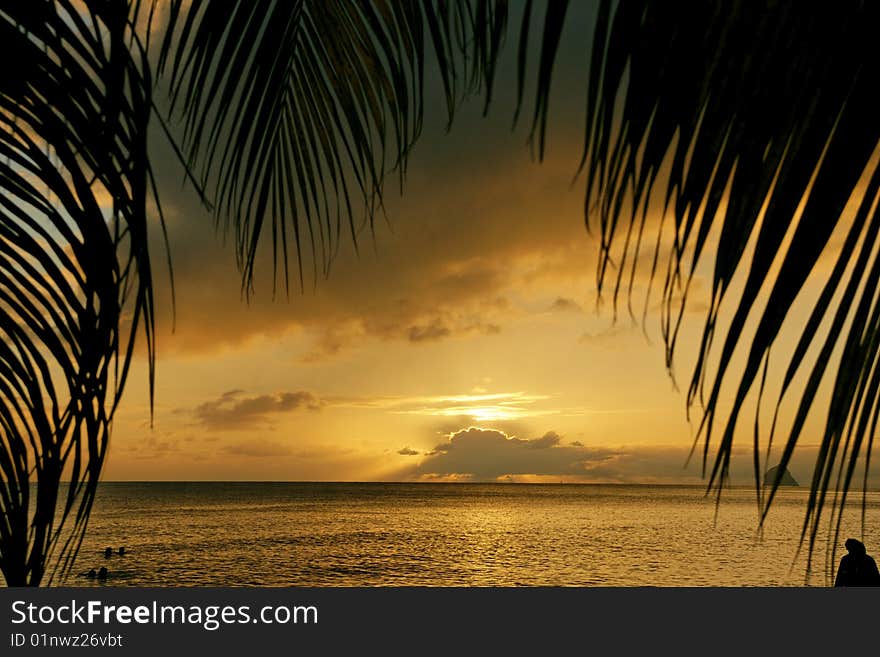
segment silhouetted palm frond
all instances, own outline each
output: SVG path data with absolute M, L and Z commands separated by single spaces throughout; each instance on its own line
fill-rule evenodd
M 39 584 L 53 562 L 63 576 L 72 563 L 85 529 L 105 455 L 110 423 L 124 385 L 138 326 L 145 326 L 151 364 L 153 313 L 146 217 L 149 170 L 145 142 L 152 90 L 145 55 L 133 34 L 127 2 L 118 0 L 87 5 L 62 0 L 6 3 L 0 11 L 0 39 L 4 64 L 0 80 L 0 330 L 0 421 L 3 443 L 0 453 L 0 568 L 8 585 Z M 121 321 L 123 311 L 131 313 L 128 330 Z
M 383 184 L 391 171 L 403 179 L 409 150 L 421 130 L 426 82 L 435 70 L 450 120 L 462 95 L 480 92 L 488 105 L 508 18 L 507 2 L 486 0 L 415 1 L 249 0 L 228 1 L 33 0 L 3 4 L 0 13 L 0 243 L 0 568 L 8 584 L 38 584 L 53 561 L 66 573 L 82 539 L 104 457 L 110 423 L 122 391 L 138 331 L 145 333 L 153 384 L 153 309 L 146 208 L 152 177 L 146 146 L 150 115 L 171 135 L 189 176 L 235 241 L 245 289 L 252 285 L 257 244 L 267 230 L 285 283 L 294 250 L 301 283 L 306 259 L 325 272 L 345 232 L 354 240 L 381 208 Z M 834 266 L 787 362 L 776 409 L 791 396 L 798 406 L 783 449 L 782 466 L 788 464 L 824 377 L 834 381 L 804 529 L 813 547 L 822 508 L 833 489 L 843 491 L 833 504 L 842 509 L 860 457 L 870 454 L 880 408 L 880 304 L 875 295 L 880 272 L 877 168 L 868 169 L 858 208 L 851 220 L 841 215 L 879 142 L 880 126 L 871 106 L 880 66 L 870 47 L 880 10 L 871 3 L 837 3 L 825 12 L 777 2 L 668 3 L 651 0 L 601 1 L 592 49 L 584 157 L 588 211 L 602 239 L 598 283 L 633 292 L 639 252 L 652 253 L 651 280 L 662 279 L 662 323 L 670 368 L 691 284 L 700 263 L 712 261 L 711 300 L 687 399 L 702 406 L 703 457 L 711 487 L 727 477 L 736 427 L 750 395 L 763 392 L 771 347 L 835 231 L 845 233 Z M 570 3 L 526 1 L 518 32 L 518 114 L 534 44 L 538 44 L 532 129 L 539 155 L 543 155 L 554 63 Z M 780 479 L 764 490 L 757 428 L 754 459 L 758 499 L 766 513 Z M 651 198 L 660 199 L 670 218 L 657 228 L 647 220 Z M 154 66 L 171 96 L 167 106 L 153 93 Z M 736 388 L 730 413 L 720 401 L 724 381 Z M 716 424 L 723 425 L 713 460 L 711 450 Z M 731 282 L 744 270 L 743 287 Z
M 812 484 L 804 530 L 813 548 L 824 503 L 833 489 L 841 491 L 834 508 L 842 509 L 860 457 L 869 458 L 880 407 L 880 306 L 876 295 L 880 264 L 878 250 L 880 169 L 866 169 L 880 139 L 874 92 L 880 82 L 880 61 L 874 53 L 872 32 L 880 20 L 880 7 L 872 3 L 837 3 L 822 10 L 793 3 L 754 2 L 672 3 L 641 0 L 602 3 L 593 52 L 584 161 L 588 206 L 603 241 L 598 283 L 613 283 L 615 305 L 622 286 L 632 292 L 637 258 L 649 240 L 655 250 L 651 278 L 662 278 L 663 330 L 670 368 L 691 282 L 700 262 L 714 259 L 710 304 L 687 397 L 688 407 L 701 402 L 704 469 L 710 462 L 709 485 L 722 484 L 728 473 L 734 435 L 749 392 L 762 393 L 771 349 L 797 298 L 837 228 L 847 232 L 814 310 L 799 327 L 800 338 L 793 353 L 781 354 L 787 362 L 776 411 L 789 396 L 800 396 L 791 426 L 771 426 L 768 443 L 776 430 L 788 433 L 780 462 L 787 466 L 826 372 L 835 378 Z M 754 467 L 759 500 L 766 514 L 785 468 L 769 486 L 769 494 L 762 499 L 763 470 L 756 422 Z M 660 198 L 671 220 L 658 231 L 671 237 L 668 248 L 647 221 L 650 197 Z M 719 410 L 722 382 L 734 382 L 736 391 L 731 412 Z M 861 195 L 855 218 L 845 218 L 843 210 L 854 191 Z M 744 286 L 730 286 L 736 271 L 746 271 Z M 728 318 L 718 318 L 723 300 L 734 309 Z M 722 428 L 716 451 L 710 452 L 717 423 Z M 671 251 L 665 272 L 657 267 L 666 251 Z M 668 180 L 660 174 L 664 161 L 671 163 Z M 736 348 L 745 350 L 746 359 L 734 359 Z M 855 189 L 864 172 L 868 187 Z M 710 354 L 717 356 L 718 367 L 710 367 Z M 800 375 L 806 384 L 792 385 Z
M 276 270 L 280 259 L 285 285 L 288 281 L 289 244 L 295 248 L 299 279 L 302 284 L 304 256 L 313 258 L 315 278 L 320 263 L 325 274 L 338 246 L 344 223 L 356 245 L 361 217 L 371 224 L 382 203 L 382 187 L 389 171 L 397 170 L 402 184 L 407 155 L 422 126 L 426 59 L 434 57 L 450 120 L 463 94 L 483 90 L 489 102 L 497 57 L 506 26 L 506 3 L 464 0 L 442 3 L 383 0 L 365 2 L 302 0 L 287 2 L 260 0 L 223 3 L 196 1 L 171 5 L 160 50 L 159 71 L 169 79 L 172 121 L 182 124 L 186 157 L 202 185 L 213 192 L 218 218 L 234 233 L 245 286 L 251 286 L 257 245 L 264 229 L 271 229 Z

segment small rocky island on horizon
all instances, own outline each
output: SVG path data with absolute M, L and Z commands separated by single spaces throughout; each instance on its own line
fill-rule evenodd
M 799 483 L 794 478 L 788 469 L 786 467 L 782 474 L 779 484 L 780 487 L 787 486 L 794 487 L 798 487 Z M 775 482 L 780 465 L 771 467 L 765 474 L 764 479 L 765 485 L 771 485 Z

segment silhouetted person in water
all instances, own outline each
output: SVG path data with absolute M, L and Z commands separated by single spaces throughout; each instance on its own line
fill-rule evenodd
M 863 543 L 850 537 L 845 543 L 848 554 L 842 557 L 835 581 L 835 587 L 876 586 L 880 586 L 880 573 L 874 559 L 866 553 L 866 549 Z
M 95 569 L 90 569 L 86 574 L 85 572 L 85 577 L 92 579 L 94 579 L 97 575 L 97 573 Z
M 118 553 L 121 557 L 122 556 L 125 554 L 125 547 L 119 547 L 118 549 Z
M 111 547 L 106 547 L 104 553 L 105 558 L 109 558 L 113 555 L 113 551 Z
M 108 571 L 106 567 L 101 567 L 99 571 L 98 570 L 97 578 L 102 580 L 107 579 L 108 573 Z

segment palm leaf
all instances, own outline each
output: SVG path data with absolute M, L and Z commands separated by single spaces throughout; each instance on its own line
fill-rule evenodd
M 832 488 L 843 491 L 834 506 L 837 527 L 859 457 L 869 456 L 878 412 L 878 308 L 875 296 L 879 263 L 875 249 L 880 220 L 876 205 L 880 172 L 873 168 L 856 217 L 850 225 L 842 212 L 866 169 L 880 138 L 873 93 L 880 79 L 880 65 L 871 52 L 871 29 L 880 17 L 877 7 L 869 3 L 836 4 L 833 11 L 806 10 L 791 3 L 716 2 L 684 4 L 622 0 L 612 12 L 610 2 L 602 2 L 593 57 L 584 159 L 588 207 L 603 242 L 598 277 L 600 290 L 612 283 L 615 308 L 622 286 L 632 292 L 652 198 L 659 197 L 672 223 L 660 226 L 653 258 L 652 281 L 662 274 L 663 328 L 670 371 L 691 283 L 700 263 L 714 257 L 709 308 L 687 396 L 688 407 L 700 404 L 703 466 L 719 492 L 728 474 L 734 435 L 750 393 L 763 393 L 771 349 L 802 290 L 838 226 L 848 234 L 811 316 L 801 325 L 799 344 L 789 357 L 775 411 L 790 397 L 799 395 L 799 408 L 789 428 L 776 481 L 763 482 L 759 429 L 755 414 L 755 482 L 763 519 L 768 510 L 826 373 L 833 375 L 833 390 L 814 474 L 803 532 L 812 550 L 820 525 L 821 512 Z M 729 381 L 736 389 L 731 411 L 720 411 L 722 384 Z M 738 271 L 746 273 L 743 288 L 730 287 Z M 664 161 L 671 163 L 668 181 L 658 176 Z M 663 251 L 668 253 L 666 272 L 656 270 Z M 722 320 L 720 310 L 725 300 L 734 312 Z M 775 419 L 765 449 L 782 426 Z M 800 374 L 807 383 L 799 392 L 793 383 Z M 744 362 L 733 358 L 738 349 L 746 352 Z M 709 240 L 713 231 L 720 235 L 716 246 Z
M 402 184 L 408 152 L 422 127 L 427 46 L 433 50 L 450 120 L 462 95 L 482 89 L 488 103 L 507 16 L 506 3 L 482 0 L 441 3 L 376 1 L 368 2 L 302 0 L 290 2 L 267 0 L 226 3 L 196 1 L 186 6 L 178 1 L 171 4 L 159 55 L 159 69 L 169 86 L 171 123 L 180 125 L 187 162 L 205 189 L 212 190 L 218 219 L 225 230 L 234 234 L 244 287 L 251 289 L 256 250 L 267 223 L 271 231 L 276 272 L 288 286 L 289 243 L 294 245 L 300 285 L 304 280 L 304 260 L 312 259 L 312 279 L 328 270 L 345 230 L 357 246 L 363 218 L 370 227 L 381 208 L 384 183 L 389 172 L 396 171 Z
M 153 357 L 153 316 L 149 255 L 146 248 L 146 200 L 149 172 L 145 143 L 152 94 L 145 52 L 134 37 L 127 1 L 82 4 L 61 0 L 10 4 L 0 9 L 0 41 L 6 63 L 0 79 L 0 302 L 0 428 L 3 437 L 0 452 L 0 568 L 8 585 L 40 584 L 46 574 L 64 576 L 71 567 L 87 524 L 108 442 L 110 424 L 126 378 L 139 325 L 145 327 L 150 361 Z M 120 320 L 123 310 L 133 314 L 130 330 L 122 331 Z M 101 198 L 110 199 L 110 207 L 102 206 Z

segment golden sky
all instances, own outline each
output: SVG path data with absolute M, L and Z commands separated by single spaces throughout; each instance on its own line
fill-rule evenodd
M 571 41 L 560 53 L 547 160 L 538 164 L 529 157 L 526 125 L 510 131 L 511 75 L 499 79 L 500 93 L 487 119 L 480 116 L 481 103 L 466 105 L 448 134 L 439 108 L 427 114 L 425 132 L 412 157 L 402 198 L 389 183 L 385 220 L 360 232 L 359 253 L 344 239 L 328 277 L 313 281 L 307 273 L 304 294 L 293 284 L 289 298 L 281 291 L 273 298 L 271 257 L 260 260 L 255 291 L 249 301 L 242 298 L 232 247 L 213 233 L 212 220 L 188 189 L 181 187 L 181 173 L 158 136 L 152 145 L 159 165 L 163 208 L 167 218 L 176 289 L 175 329 L 158 231 L 152 248 L 159 273 L 158 369 L 154 421 L 151 429 L 145 361 L 137 361 L 115 421 L 105 480 L 435 480 L 700 482 L 699 457 L 684 467 L 695 429 L 686 420 L 684 393 L 676 390 L 665 367 L 658 312 L 651 307 L 645 330 L 622 309 L 615 323 L 609 304 L 597 307 L 595 276 L 598 244 L 584 229 L 583 179 L 573 180 L 582 146 L 585 66 Z M 702 322 L 709 280 L 698 272 L 680 343 L 676 372 L 685 390 Z M 733 471 L 734 483 L 749 483 L 751 476 L 751 415 L 746 416 Z M 792 468 L 797 479 L 808 480 L 819 424 L 814 421 Z M 640 312 L 647 269 L 641 270 L 635 292 Z

